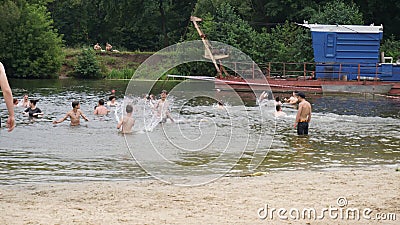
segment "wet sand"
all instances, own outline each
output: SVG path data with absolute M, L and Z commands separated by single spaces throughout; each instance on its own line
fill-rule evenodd
M 180 187 L 166 184 L 156 180 L 113 182 L 95 182 L 15 185 L 0 186 L 0 224 L 377 224 L 376 216 L 391 217 L 396 213 L 396 220 L 381 220 L 378 224 L 400 224 L 400 172 L 386 168 L 375 169 L 352 169 L 337 171 L 307 171 L 271 172 L 262 176 L 252 177 L 225 177 L 206 185 L 195 187 Z M 353 215 L 347 220 L 345 216 L 334 219 L 335 211 L 330 217 L 329 212 L 325 212 L 323 219 L 294 219 L 297 215 L 296 208 L 300 212 L 306 208 L 315 208 L 317 215 L 321 217 L 323 208 L 329 208 L 333 209 L 358 209 L 361 213 L 361 220 L 354 220 Z M 280 219 L 278 212 L 279 207 L 288 211 L 280 216 L 287 219 Z M 337 201 L 342 196 L 340 204 L 347 203 L 344 207 L 340 208 Z M 366 216 L 372 219 L 363 218 L 363 209 L 367 209 Z M 268 204 L 268 213 L 265 217 L 266 210 L 262 210 Z

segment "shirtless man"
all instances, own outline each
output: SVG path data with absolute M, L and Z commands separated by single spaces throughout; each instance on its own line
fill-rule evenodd
M 57 121 L 53 121 L 53 124 L 61 123 L 62 122 L 69 117 L 70 117 L 70 124 L 71 126 L 75 126 L 80 125 L 80 117 L 81 117 L 87 121 L 89 121 L 88 119 L 83 113 L 80 109 L 80 103 L 77 101 L 73 101 L 72 104 L 73 109 L 66 114 L 63 118 Z
M 297 97 L 298 92 L 294 91 L 296 92 L 293 92 L 292 96 L 288 99 L 285 98 L 285 102 L 293 105 L 294 104 L 298 103 L 299 101 Z
M 101 50 L 102 49 L 100 45 L 98 44 L 100 43 L 96 43 L 94 46 L 94 50 Z
M 111 51 L 112 47 L 107 41 L 106 46 L 106 51 Z
M 9 85 L 8 81 L 3 64 L 0 61 L 0 85 L 6 105 L 9 115 L 7 120 L 6 127 L 8 128 L 8 132 L 10 132 L 14 129 L 15 125 L 15 116 L 14 111 L 13 100 L 12 91 Z
M 298 92 L 297 95 L 299 102 L 298 113 L 297 113 L 295 122 L 294 127 L 295 129 L 297 126 L 297 134 L 300 135 L 308 135 L 308 131 L 309 123 L 311 119 L 311 105 L 305 98 L 305 94 L 302 92 Z
M 121 129 L 121 133 L 125 134 L 127 133 L 131 133 L 132 131 L 132 130 L 133 125 L 134 127 L 135 121 L 132 117 L 133 108 L 131 105 L 127 105 L 126 108 L 126 116 L 124 116 L 118 124 L 117 127 L 117 129 Z
M 154 108 L 157 114 L 157 116 L 161 118 L 161 123 L 165 123 L 167 120 L 168 117 L 171 121 L 171 122 L 175 122 L 174 121 L 170 114 L 169 109 L 169 102 L 166 100 L 168 93 L 165 89 L 161 93 L 161 98 L 156 104 Z
M 104 106 L 104 102 L 105 103 L 103 99 L 100 99 L 98 103 L 98 106 L 95 108 L 94 113 L 96 115 L 106 115 L 111 111 L 109 110 Z

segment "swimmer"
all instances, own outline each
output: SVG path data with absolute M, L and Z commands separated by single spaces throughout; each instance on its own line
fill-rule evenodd
M 30 100 L 30 107 L 26 109 L 23 113 L 24 115 L 28 115 L 30 117 L 38 117 L 43 115 L 43 113 L 40 109 L 36 107 L 36 105 L 39 100 Z
M 28 108 L 30 104 L 29 102 L 28 95 L 26 94 L 22 97 L 24 98 L 20 101 L 18 106 L 26 108 Z
M 168 93 L 165 89 L 161 93 L 161 99 L 159 100 L 158 101 L 154 107 L 158 117 L 161 118 L 161 123 L 165 123 L 167 120 L 168 117 L 171 121 L 171 122 L 175 122 L 174 121 L 170 114 L 169 109 L 169 102 L 170 101 L 166 100 Z
M 19 100 L 17 98 L 13 98 L 13 103 L 14 107 L 18 107 L 19 105 Z
M 132 127 L 134 126 L 135 122 L 135 121 L 132 117 L 133 108 L 132 105 L 127 105 L 126 108 L 126 116 L 123 116 L 117 126 L 117 129 L 121 129 L 121 133 L 125 134 L 128 133 L 132 133 Z
M 71 126 L 75 126 L 80 125 L 80 117 L 81 117 L 87 121 L 89 121 L 89 120 L 83 113 L 80 109 L 80 105 L 79 101 L 73 101 L 72 104 L 73 109 L 71 111 L 67 112 L 65 116 L 61 119 L 57 121 L 53 121 L 53 124 L 57 124 L 62 122 L 69 117 L 71 122 L 70 124 Z
M 293 95 L 288 99 L 285 98 L 285 102 L 291 104 L 297 104 L 298 102 L 297 93 L 299 92 L 295 91 L 291 94 Z
M 282 111 L 282 106 L 280 105 L 276 105 L 276 108 L 275 117 L 283 117 L 287 115 L 286 113 Z
M 118 102 L 116 102 L 116 96 L 112 95 L 109 97 L 109 101 L 107 102 L 107 106 L 111 107 L 115 107 L 118 106 Z
M 98 104 L 96 108 L 95 106 L 94 114 L 97 115 L 106 115 L 111 111 L 107 109 L 104 105 L 104 100 L 102 99 L 101 98 L 98 102 Z

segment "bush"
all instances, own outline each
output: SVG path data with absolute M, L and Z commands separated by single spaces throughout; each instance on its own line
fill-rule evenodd
M 30 3 L 24 0 L 18 1 L 5 0 L 0 6 L 0 16 L 1 20 L 0 29 L 0 49 L 3 49 L 0 53 L 0 58 L 5 66 L 10 77 L 21 78 L 54 78 L 58 77 L 58 72 L 60 71 L 64 56 L 62 50 L 62 40 L 61 36 L 57 34 L 57 30 L 53 28 L 53 22 L 45 5 Z
M 103 77 L 100 68 L 99 63 L 96 57 L 94 50 L 90 49 L 83 49 L 81 53 L 78 57 L 78 59 L 77 63 L 74 67 L 74 71 L 73 75 L 77 78 L 88 79 L 98 79 Z

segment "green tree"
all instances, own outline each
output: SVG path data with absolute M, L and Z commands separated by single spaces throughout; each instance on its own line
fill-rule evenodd
M 347 4 L 341 0 L 334 0 L 334 1 L 326 3 L 321 10 L 317 12 L 312 15 L 309 21 L 310 23 L 329 24 L 360 24 L 360 25 L 364 24 L 363 17 L 362 13 L 360 11 L 358 6 L 354 3 Z
M 395 61 L 400 58 L 400 40 L 396 40 L 395 36 L 393 35 L 388 38 L 384 39 L 383 43 L 381 45 L 381 49 L 380 51 L 385 53 L 385 56 L 388 56 L 393 57 L 394 61 Z
M 102 76 L 98 60 L 97 60 L 95 52 L 91 48 L 89 49 L 83 49 L 81 53 L 78 57 L 78 59 L 77 63 L 74 67 L 74 70 L 73 75 L 78 78 L 85 79 L 97 79 L 102 78 Z
M 56 78 L 60 69 L 63 58 L 62 49 L 62 38 L 57 34 L 57 30 L 53 28 L 51 19 L 44 2 L 40 4 L 30 4 L 23 0 L 17 1 L 6 0 L 0 7 L 0 18 L 2 18 L 2 22 L 0 26 L 0 47 L 2 50 L 0 54 L 0 60 L 3 61 L 11 77 L 22 78 Z

